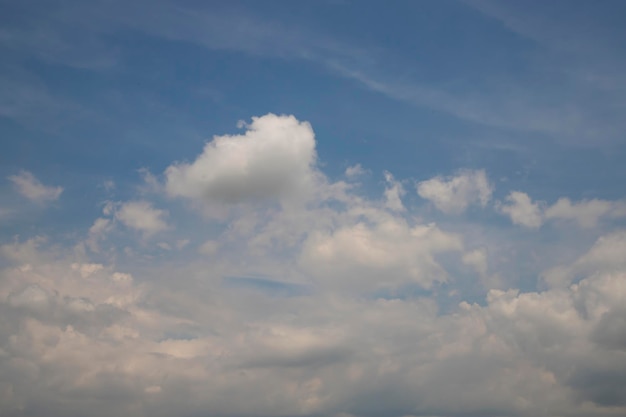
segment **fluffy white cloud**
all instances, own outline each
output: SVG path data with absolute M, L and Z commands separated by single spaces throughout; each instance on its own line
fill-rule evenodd
M 121 222 L 126 226 L 149 235 L 169 229 L 165 219 L 168 215 L 167 211 L 154 208 L 150 202 L 144 201 L 131 201 L 121 204 L 115 211 L 115 218 Z M 96 222 L 93 227 L 101 229 L 107 227 L 101 223 Z
M 500 212 L 509 216 L 514 224 L 520 225 L 531 228 L 539 228 L 543 222 L 543 209 L 541 203 L 533 202 L 529 196 L 525 193 L 517 191 L 512 191 L 506 198 L 506 204 L 500 204 L 496 207 Z
M 63 191 L 63 188 L 59 186 L 45 186 L 30 172 L 26 171 L 22 171 L 18 174 L 7 177 L 12 181 L 18 192 L 25 197 L 34 202 L 41 204 L 57 200 Z
M 458 214 L 463 212 L 472 204 L 476 204 L 485 207 L 491 198 L 493 189 L 488 180 L 484 170 L 478 170 L 474 171 L 468 170 L 466 171 L 461 171 L 458 175 L 450 177 L 443 177 L 439 176 L 417 183 L 417 191 L 420 197 L 429 200 L 440 210 L 446 213 Z
M 167 193 L 171 196 L 188 198 L 206 205 L 233 204 L 267 200 L 276 200 L 287 202 L 309 197 L 317 181 L 315 139 L 313 130 L 309 122 L 300 122 L 293 116 L 282 116 L 268 114 L 261 117 L 253 117 L 251 124 L 245 125 L 246 131 L 243 135 L 215 136 L 212 141 L 206 144 L 202 153 L 191 163 L 179 163 L 171 165 L 165 172 Z

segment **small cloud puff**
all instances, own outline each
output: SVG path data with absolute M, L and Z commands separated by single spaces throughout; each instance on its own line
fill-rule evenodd
M 539 228 L 543 222 L 543 206 L 539 203 L 535 202 L 525 193 L 517 191 L 512 191 L 506 198 L 506 204 L 498 204 L 496 207 L 499 212 L 509 216 L 514 224 L 524 226 L 530 228 Z
M 45 186 L 29 171 L 22 170 L 19 174 L 10 176 L 8 178 L 14 185 L 19 193 L 28 199 L 36 203 L 41 204 L 47 203 L 53 201 L 58 200 L 63 190 L 63 188 L 59 186 Z
M 464 171 L 460 171 L 458 175 L 450 177 L 443 177 L 439 176 L 417 183 L 417 191 L 420 197 L 431 201 L 437 209 L 448 214 L 459 214 L 465 211 L 470 205 L 475 204 L 485 207 L 490 200 L 493 192 L 493 187 L 489 182 L 484 170 L 468 170 Z
M 144 201 L 131 201 L 122 204 L 115 212 L 115 218 L 121 222 L 126 226 L 149 235 L 168 229 L 168 225 L 165 219 L 168 215 L 167 211 L 154 208 L 150 202 Z
M 367 172 L 361 165 L 362 164 L 354 164 L 356 165 L 349 166 L 345 171 L 345 176 L 349 179 L 354 179 L 361 176 L 365 175 Z
M 389 209 L 393 211 L 401 212 L 406 210 L 406 209 L 402 201 L 402 196 L 406 193 L 403 186 L 400 182 L 395 180 L 392 174 L 385 170 L 384 174 L 387 185 L 384 193 L 385 197 L 385 206 Z

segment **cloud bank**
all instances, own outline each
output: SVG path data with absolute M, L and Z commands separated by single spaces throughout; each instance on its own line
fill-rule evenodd
M 619 202 L 559 200 L 547 208 L 521 192 L 511 192 L 505 202 L 492 206 L 518 224 L 537 229 L 548 218 L 576 222 L 598 235 L 581 253 L 576 247 L 536 274 L 537 287 L 521 289 L 511 284 L 518 267 L 505 249 L 512 237 L 489 234 L 489 225 L 459 226 L 458 215 L 474 204 L 488 211 L 493 189 L 484 171 L 460 171 L 452 176 L 421 180 L 412 195 L 388 172 L 381 173 L 386 185 L 381 196 L 367 196 L 356 184 L 330 180 L 318 166 L 313 128 L 292 116 L 269 115 L 253 118 L 243 134 L 215 136 L 192 162 L 172 163 L 149 195 L 140 193 L 123 202 L 110 202 L 76 241 L 37 236 L 15 238 L 0 245 L 0 407 L 4 416 L 250 416 L 528 416 L 616 416 L 626 412 L 626 309 L 625 232 L 617 228 L 607 233 L 596 228 L 596 218 L 615 219 L 621 214 Z M 428 219 L 431 203 L 454 221 Z M 222 216 L 203 215 L 218 206 Z M 365 170 L 353 168 L 350 177 Z M 499 276 L 497 289 L 489 286 Z

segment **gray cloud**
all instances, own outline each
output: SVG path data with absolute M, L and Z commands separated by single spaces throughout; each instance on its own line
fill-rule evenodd
M 609 349 L 621 350 L 626 351 L 626 308 L 618 308 L 612 309 L 603 314 L 592 332 L 592 340 L 604 348 Z

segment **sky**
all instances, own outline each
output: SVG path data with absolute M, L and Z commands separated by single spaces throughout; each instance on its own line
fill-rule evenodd
M 337 0 L 301 1 L 97 0 L 0 0 L 0 415 L 11 417 L 179 416 L 184 417 L 393 417 L 626 416 L 626 39 L 624 1 L 441 0 L 388 2 Z

